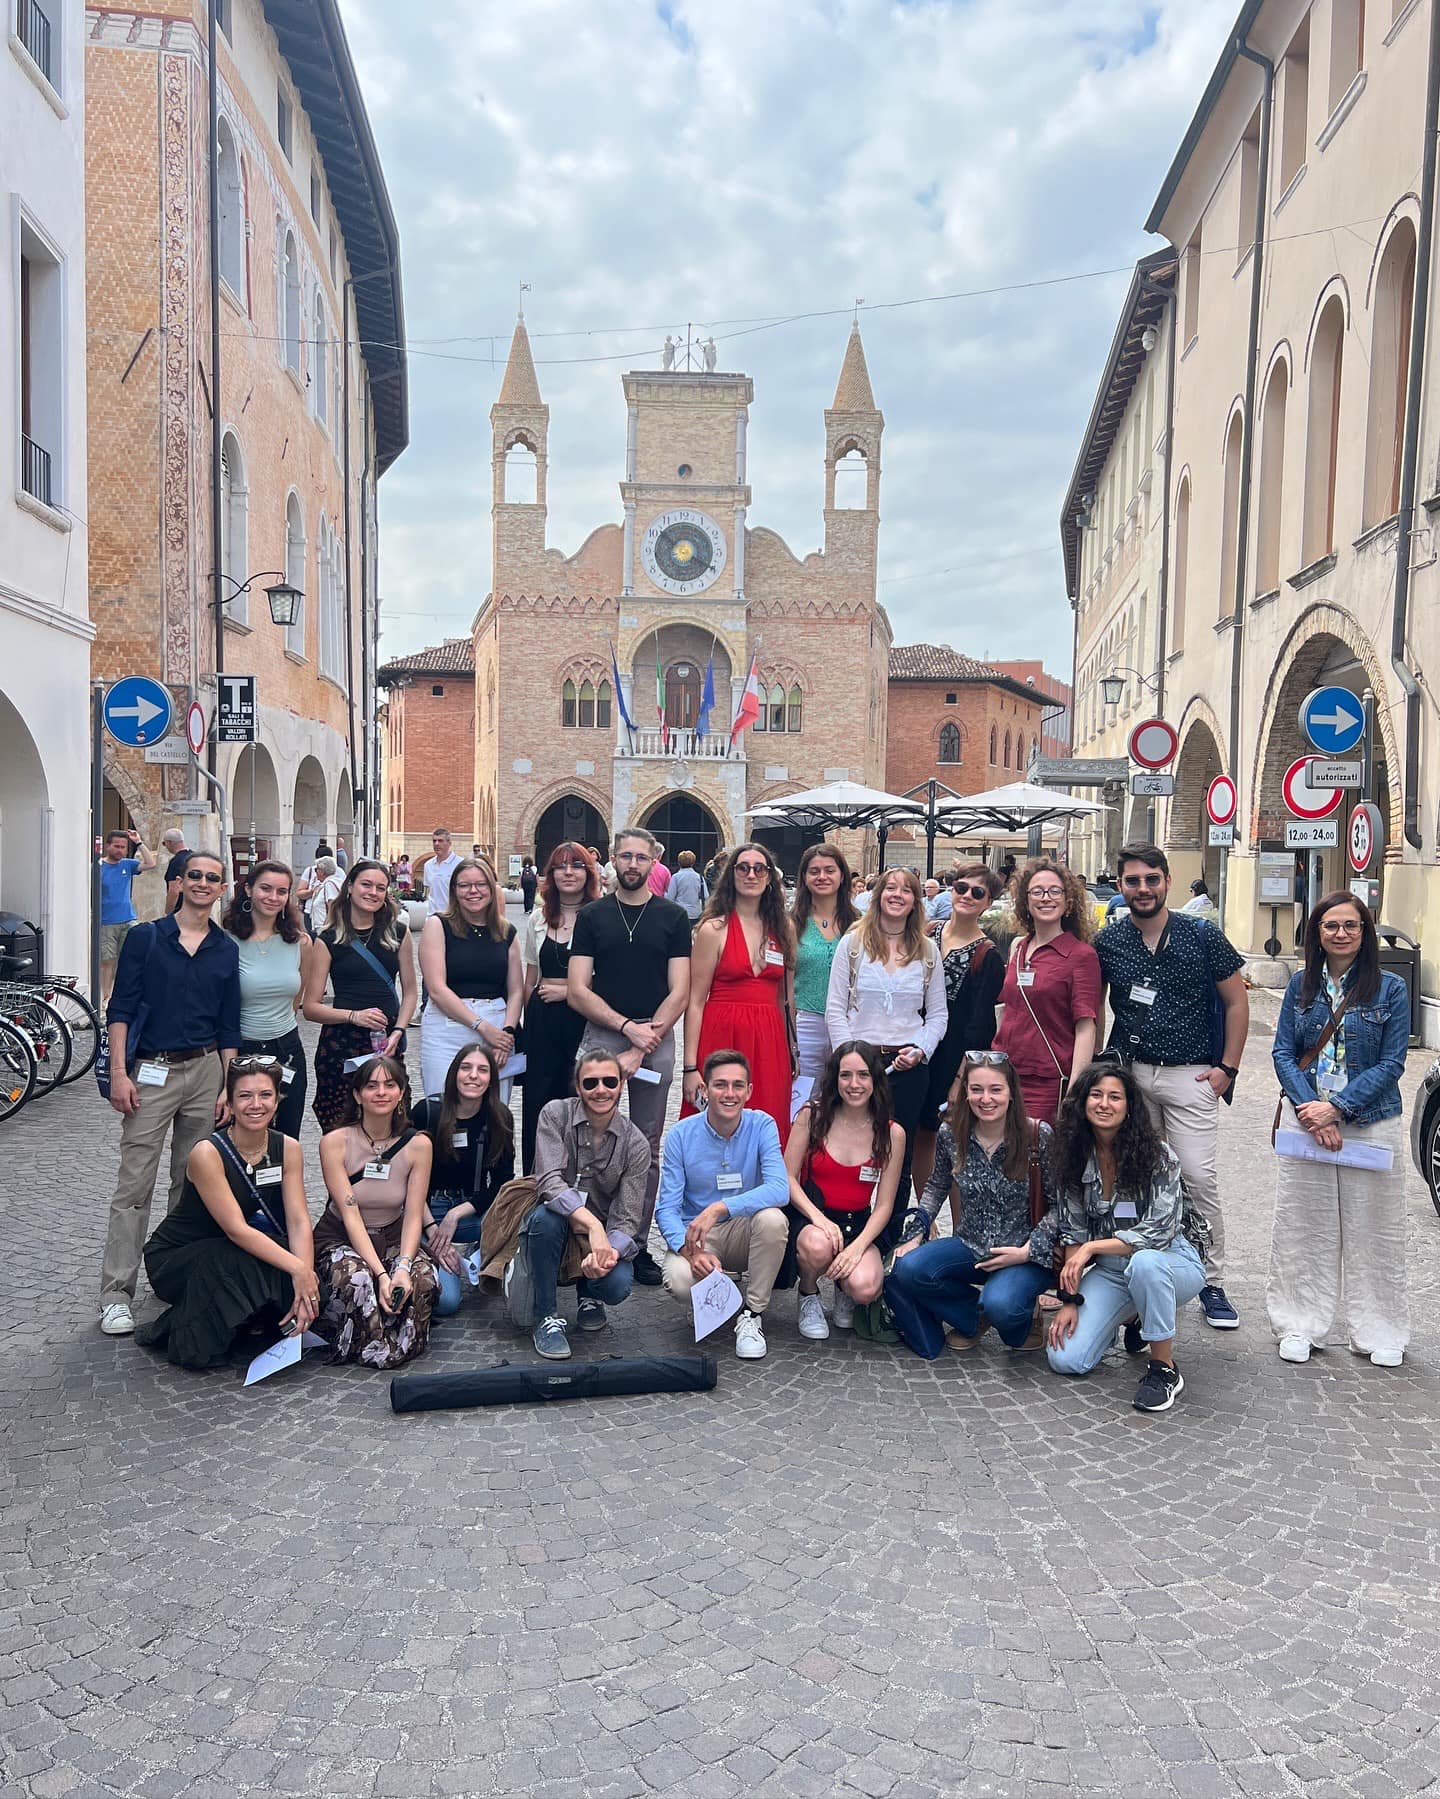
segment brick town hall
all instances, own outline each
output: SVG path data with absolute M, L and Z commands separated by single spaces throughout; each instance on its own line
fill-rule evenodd
M 517 324 L 499 397 L 493 407 L 493 587 L 474 621 L 475 837 L 505 863 L 512 852 L 545 856 L 565 837 L 606 848 L 615 828 L 643 822 L 664 842 L 669 865 L 687 847 L 700 859 L 753 833 L 745 813 L 762 802 L 834 779 L 884 785 L 890 624 L 876 597 L 882 414 L 874 402 L 858 325 L 851 328 L 832 405 L 824 413 L 824 548 L 801 558 L 772 530 L 752 524 L 746 432 L 754 385 L 746 375 L 688 368 L 624 374 L 624 436 L 617 431 L 618 517 L 598 524 L 572 556 L 547 546 L 548 421 L 523 320 Z M 729 732 L 753 657 L 758 658 L 762 716 L 732 751 Z M 791 867 L 805 836 L 772 829 L 764 834 Z M 715 702 L 706 733 L 699 732 L 705 670 L 713 658 Z M 631 730 L 613 692 L 612 645 L 616 660 Z M 666 734 L 661 733 L 657 686 L 663 694 Z

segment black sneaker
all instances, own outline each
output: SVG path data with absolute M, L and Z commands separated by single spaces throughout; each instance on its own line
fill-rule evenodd
M 1159 1412 L 1170 1408 L 1184 1387 L 1184 1381 L 1177 1368 L 1160 1362 L 1152 1358 L 1139 1384 L 1133 1402 L 1135 1409 L 1147 1412 Z
M 647 1247 L 642 1246 L 637 1253 L 633 1263 L 635 1284 L 654 1288 L 663 1284 L 663 1278 L 661 1268 L 650 1253 Z
M 1138 1317 L 1127 1322 L 1124 1327 L 1124 1348 L 1127 1355 L 1137 1356 L 1146 1348 Z
M 1213 1328 L 1224 1330 L 1238 1329 L 1239 1324 L 1238 1313 L 1230 1302 L 1223 1288 L 1218 1285 L 1205 1285 L 1199 1292 L 1198 1299 L 1208 1324 Z

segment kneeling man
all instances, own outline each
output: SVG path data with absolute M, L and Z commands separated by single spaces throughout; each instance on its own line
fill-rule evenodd
M 665 1288 L 678 1298 L 687 1298 L 694 1283 L 720 1268 L 739 1282 L 745 1301 L 734 1325 L 738 1358 L 763 1359 L 767 1349 L 762 1320 L 787 1247 L 789 1185 L 776 1126 L 769 1114 L 745 1109 L 752 1092 L 751 1069 L 743 1053 L 719 1049 L 707 1057 L 701 1070 L 707 1101 L 705 1110 L 672 1125 L 665 1139 L 655 1219 L 668 1250 L 663 1271 Z

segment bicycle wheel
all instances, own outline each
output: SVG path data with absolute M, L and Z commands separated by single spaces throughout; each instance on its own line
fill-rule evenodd
M 25 1035 L 0 1019 L 0 1121 L 19 1111 L 34 1093 L 37 1077 L 36 1059 Z
M 71 1057 L 72 1041 L 68 1025 L 58 1010 L 45 1000 L 37 988 L 28 990 L 9 988 L 0 999 L 0 1015 L 27 1037 L 35 1057 L 37 1069 L 35 1097 L 54 1091 L 64 1080 Z
M 88 999 L 67 982 L 44 988 L 43 996 L 60 1014 L 69 1028 L 72 1040 L 72 1050 L 69 1066 L 63 1079 L 65 1084 L 73 1083 L 92 1070 L 98 1053 L 100 1034 L 100 1017 Z

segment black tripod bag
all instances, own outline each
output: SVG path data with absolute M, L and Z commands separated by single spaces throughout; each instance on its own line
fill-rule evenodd
M 395 1413 L 650 1393 L 711 1391 L 717 1384 L 717 1362 L 708 1355 L 626 1357 L 567 1366 L 550 1363 L 496 1367 L 456 1373 L 425 1373 L 393 1377 L 390 1386 L 391 1407 Z

